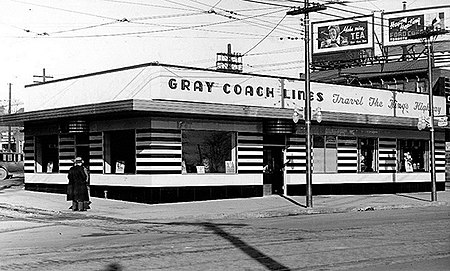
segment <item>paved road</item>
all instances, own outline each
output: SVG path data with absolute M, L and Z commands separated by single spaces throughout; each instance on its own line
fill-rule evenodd
M 59 214 L 37 210 L 22 210 L 0 209 L 0 270 L 107 270 L 106 265 L 118 262 L 125 270 L 402 270 L 436 270 L 443 270 L 450 265 L 450 239 L 448 231 L 450 222 L 448 206 L 421 208 L 314 215 L 303 215 L 262 219 L 194 221 L 163 223 L 141 220 L 126 220 L 104 217 L 86 216 L 82 213 L 63 212 Z

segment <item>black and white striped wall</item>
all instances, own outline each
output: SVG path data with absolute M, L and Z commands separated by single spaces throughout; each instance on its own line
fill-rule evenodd
M 153 129 L 150 128 L 146 129 L 136 129 L 136 174 L 182 174 L 182 151 L 181 130 L 177 129 Z
M 263 135 L 260 133 L 242 132 L 238 132 L 237 149 L 237 154 L 238 174 L 262 174 L 263 168 Z

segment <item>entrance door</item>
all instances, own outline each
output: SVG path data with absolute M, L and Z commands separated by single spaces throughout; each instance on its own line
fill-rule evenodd
M 263 173 L 263 182 L 265 187 L 269 188 L 271 185 L 271 194 L 283 194 L 283 182 L 284 178 L 283 165 L 283 147 L 279 146 L 264 146 L 263 155 L 264 170 Z M 270 191 L 265 191 L 266 193 Z

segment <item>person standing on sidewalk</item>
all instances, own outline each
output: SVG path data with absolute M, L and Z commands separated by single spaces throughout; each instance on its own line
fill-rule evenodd
M 68 174 L 68 178 L 69 182 L 67 188 L 67 199 L 68 201 L 72 200 L 72 211 L 86 211 L 86 206 L 85 202 L 89 201 L 87 177 L 85 169 L 83 166 L 83 158 L 77 157 L 74 161 L 74 166 L 71 167 Z

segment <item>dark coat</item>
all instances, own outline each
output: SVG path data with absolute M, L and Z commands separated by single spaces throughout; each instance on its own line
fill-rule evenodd
M 69 171 L 68 176 L 69 182 L 67 188 L 67 200 L 80 201 L 89 201 L 89 196 L 87 186 L 87 176 L 85 172 L 84 167 L 76 165 L 71 167 Z

